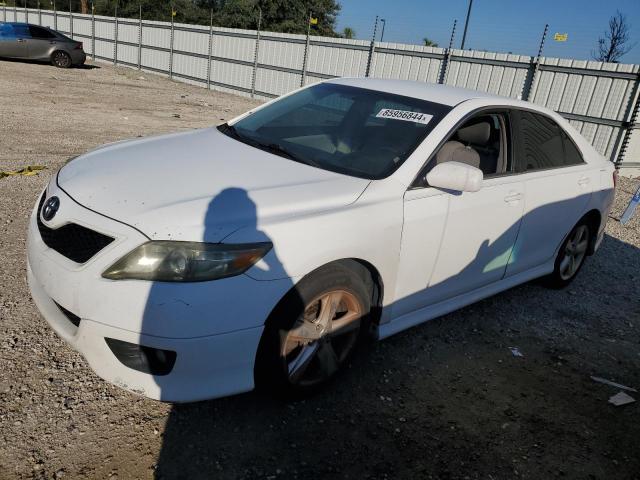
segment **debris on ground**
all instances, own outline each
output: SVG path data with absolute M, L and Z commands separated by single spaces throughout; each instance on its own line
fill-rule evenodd
M 619 389 L 633 392 L 637 392 L 638 391 L 634 388 L 630 387 L 614 382 L 600 377 L 591 376 L 590 378 L 594 381 L 598 383 L 600 383 L 614 387 Z
M 634 398 L 622 391 L 613 396 L 609 398 L 608 402 L 616 406 L 621 406 L 636 402 Z
M 514 357 L 524 357 L 524 354 L 520 351 L 518 347 L 508 347 Z
M 21 175 L 26 176 L 37 175 L 38 171 L 42 170 L 46 168 L 45 166 L 37 165 L 31 165 L 15 171 L 0 171 L 0 179 L 9 176 Z

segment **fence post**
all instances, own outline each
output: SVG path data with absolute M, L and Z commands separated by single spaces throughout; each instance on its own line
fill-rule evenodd
M 142 6 L 140 3 L 139 8 L 139 16 L 138 43 L 138 69 L 141 70 L 142 50 L 142 38 L 143 34 L 142 15 Z
M 91 32 L 92 50 L 92 54 L 93 60 L 95 63 L 96 58 L 95 41 L 95 6 L 92 1 L 91 25 Z
M 173 80 L 173 67 L 174 45 L 174 10 L 172 5 L 171 10 L 171 19 L 170 42 L 170 48 L 169 69 L 169 78 Z
M 310 37 L 311 19 L 313 15 L 313 12 L 310 12 L 309 17 L 307 20 L 308 25 L 307 26 L 307 32 L 304 52 L 303 57 L 303 64 L 302 71 L 300 87 L 304 86 L 306 79 L 307 71 L 308 53 L 310 45 Z
M 28 13 L 27 4 L 26 0 L 25 1 L 24 5 L 25 17 L 25 23 L 29 23 L 28 18 Z
M 114 35 L 114 53 L 113 64 L 117 66 L 118 46 L 118 1 L 116 1 L 115 6 L 115 14 Z
M 366 69 L 365 73 L 365 77 L 369 77 L 375 48 L 375 41 L 377 29 L 378 19 L 379 17 L 376 15 L 373 33 L 372 40 L 370 46 L 369 52 Z
M 212 54 L 213 32 L 213 9 L 211 9 L 210 14 L 210 27 L 209 32 L 208 53 L 207 76 L 207 87 L 210 91 L 211 87 L 211 70 Z
M 17 8 L 15 0 L 14 1 L 14 22 L 17 22 Z
M 638 128 L 637 121 L 640 114 L 640 73 L 638 73 L 633 91 L 629 101 L 629 107 L 625 116 L 625 118 L 629 118 L 629 119 L 624 128 L 624 134 L 614 163 L 617 169 L 619 168 L 624 159 L 633 131 Z
M 548 30 L 549 25 L 546 23 L 544 30 L 540 43 L 538 53 L 536 57 L 530 63 L 523 87 L 522 100 L 529 101 L 530 99 L 533 86 L 539 67 L 545 41 Z
M 251 98 L 254 98 L 255 94 L 256 79 L 258 64 L 259 47 L 260 39 L 260 31 L 261 25 L 262 11 L 260 7 L 258 7 L 259 12 L 257 28 L 256 41 L 254 55 L 254 61 L 252 78 L 251 91 Z
M 70 30 L 70 36 L 73 40 L 73 18 L 71 1 L 69 1 L 69 12 Z
M 56 30 L 56 32 L 58 28 L 57 25 L 57 12 L 55 0 L 53 0 L 54 18 L 54 30 Z
M 6 22 L 6 5 L 3 5 L 3 21 Z
M 38 0 L 38 21 L 40 26 L 42 26 L 42 14 L 40 0 Z
M 454 40 L 455 32 L 457 23 L 457 19 L 454 20 L 449 46 L 445 51 L 438 80 L 438 84 L 444 84 L 445 82 L 447 72 Z

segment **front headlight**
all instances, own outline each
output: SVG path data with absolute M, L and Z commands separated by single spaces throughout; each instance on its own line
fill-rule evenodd
M 131 279 L 174 282 L 194 282 L 212 280 L 238 275 L 247 270 L 262 258 L 272 247 L 272 243 L 238 244 L 220 244 L 174 241 L 150 241 L 138 247 L 117 261 L 101 275 L 105 278 L 114 280 Z

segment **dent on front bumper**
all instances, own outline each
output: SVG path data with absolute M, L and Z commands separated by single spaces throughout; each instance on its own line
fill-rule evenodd
M 163 401 L 186 402 L 218 397 L 250 390 L 254 384 L 253 372 L 256 352 L 268 313 L 288 287 L 288 282 L 260 282 L 243 275 L 219 281 L 190 284 L 158 284 L 140 281 L 112 281 L 103 279 L 100 275 L 104 268 L 135 246 L 146 240 L 140 233 L 129 227 L 105 218 L 76 204 L 63 192 L 50 185 L 49 196 L 55 193 L 61 200 L 61 207 L 55 221 L 59 223 L 74 222 L 111 234 L 116 240 L 85 264 L 79 265 L 47 247 L 39 236 L 35 210 L 30 223 L 27 245 L 27 264 L 28 280 L 34 301 L 45 319 L 60 336 L 84 356 L 93 370 L 104 379 L 130 391 Z M 154 375 L 129 368 L 118 360 L 107 344 L 105 338 L 176 352 L 176 361 L 167 375 Z M 77 316 L 78 327 L 69 320 L 60 307 Z

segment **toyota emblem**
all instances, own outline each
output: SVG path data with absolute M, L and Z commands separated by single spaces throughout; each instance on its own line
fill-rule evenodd
M 42 210 L 42 216 L 45 221 L 49 221 L 53 219 L 57 212 L 59 208 L 60 204 L 59 197 L 53 196 L 46 201 Z

